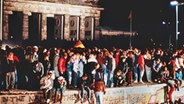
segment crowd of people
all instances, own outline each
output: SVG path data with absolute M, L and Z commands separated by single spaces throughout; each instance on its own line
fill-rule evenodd
M 56 48 L 46 48 L 39 46 L 28 46 L 24 48 L 19 46 L 12 48 L 6 45 L 5 49 L 0 49 L 0 84 L 1 90 L 6 90 L 18 88 L 18 89 L 35 90 L 44 90 L 44 96 L 49 102 L 50 96 L 54 91 L 55 96 L 55 100 L 59 100 L 58 95 L 63 95 L 66 89 L 77 89 L 81 90 L 81 103 L 84 96 L 85 89 L 88 93 L 89 103 L 91 94 L 90 96 L 91 89 L 95 89 L 95 96 L 102 96 L 101 92 L 106 93 L 105 88 L 128 86 L 134 83 L 142 83 L 140 84 L 149 83 L 170 83 L 170 80 L 174 80 L 181 84 L 183 79 L 184 69 L 184 51 L 181 49 L 175 50 L 177 51 L 165 50 L 160 48 L 148 49 L 139 49 L 131 47 L 127 49 L 121 49 L 111 48 L 113 49 L 101 48 L 95 47 L 91 49 L 78 49 L 72 48 L 68 49 Z M 98 104 L 102 104 L 101 97 L 97 97 L 101 99 L 97 100 Z M 62 102 L 62 97 L 60 97 L 60 101 Z M 171 101 L 173 97 L 169 97 Z

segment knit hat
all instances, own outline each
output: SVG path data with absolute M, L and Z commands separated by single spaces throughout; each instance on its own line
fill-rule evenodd
M 58 80 L 63 80 L 64 78 L 65 77 L 62 76 L 58 77 Z
M 33 48 L 37 48 L 38 50 L 38 46 L 33 46 Z

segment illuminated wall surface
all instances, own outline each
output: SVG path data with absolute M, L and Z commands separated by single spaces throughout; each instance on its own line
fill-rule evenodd
M 158 103 L 159 104 L 164 103 L 164 100 L 166 97 L 167 88 L 165 84 L 159 84 L 155 85 L 143 85 L 131 87 L 112 88 L 108 88 L 106 89 L 107 91 L 105 95 L 103 97 L 103 104 L 154 104 Z M 12 91 L 8 92 L 2 92 L 2 94 L 0 96 L 0 104 L 26 104 L 30 103 L 39 104 L 43 102 L 43 97 L 41 92 L 27 91 Z M 79 91 L 75 90 L 67 90 L 65 93 L 63 100 L 63 104 L 79 104 L 81 103 L 79 95 Z M 184 89 L 182 86 L 179 91 L 175 91 L 173 95 L 175 100 L 181 98 L 182 102 L 184 102 Z M 92 91 L 92 95 L 91 99 L 94 104 L 95 104 L 95 98 Z M 87 95 L 85 93 L 84 103 L 82 104 L 88 104 L 88 102 L 86 98 Z

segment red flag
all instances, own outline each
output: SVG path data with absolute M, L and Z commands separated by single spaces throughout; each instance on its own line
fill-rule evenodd
M 128 19 L 131 19 L 132 17 L 132 11 L 131 11 L 128 16 Z
M 85 47 L 81 41 L 78 41 L 74 46 L 74 48 L 85 48 Z

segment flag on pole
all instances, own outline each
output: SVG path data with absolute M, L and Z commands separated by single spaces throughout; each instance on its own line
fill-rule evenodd
M 132 12 L 131 10 L 128 16 L 128 19 L 131 19 L 132 17 Z
M 74 48 L 85 48 L 85 47 L 81 41 L 78 41 L 74 46 Z

